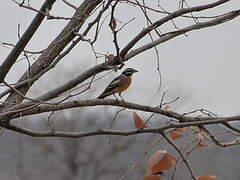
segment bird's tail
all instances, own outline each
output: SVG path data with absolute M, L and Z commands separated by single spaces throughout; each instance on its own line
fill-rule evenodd
M 97 99 L 103 99 L 108 96 L 112 94 L 111 92 L 105 93 L 107 92 L 103 92 L 100 96 L 97 97 Z
M 107 96 L 103 96 L 103 94 L 102 94 L 98 97 L 96 98 L 99 99 L 103 99 Z

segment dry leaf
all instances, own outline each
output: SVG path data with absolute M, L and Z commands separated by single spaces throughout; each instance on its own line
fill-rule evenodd
M 151 170 L 152 173 L 154 174 L 164 170 L 166 170 L 170 168 L 176 163 L 176 159 L 175 157 L 171 155 L 166 153 L 167 154 L 164 154 L 162 158 L 155 164 L 153 166 Z
M 148 170 L 150 174 L 151 172 L 151 170 L 155 163 L 156 164 L 160 159 L 160 157 L 164 157 L 162 156 L 168 152 L 165 150 L 160 150 L 156 152 L 149 158 L 147 165 L 147 172 Z
M 111 30 L 115 32 L 116 28 L 117 25 L 116 20 L 113 16 L 110 21 L 109 25 L 111 29 Z
M 197 176 L 196 179 L 199 180 L 215 180 L 217 177 L 214 175 L 199 175 L 201 176 Z
M 135 122 L 135 128 L 141 129 L 147 127 L 144 122 L 136 112 L 133 112 L 134 124 Z
M 170 133 L 171 138 L 174 140 L 181 138 L 185 135 L 184 134 L 180 134 L 185 132 L 189 129 L 186 127 L 182 127 L 184 128 L 176 128 L 172 131 Z
M 184 136 L 185 135 L 180 134 L 176 132 L 174 131 L 176 130 L 170 132 L 171 139 L 172 138 L 174 140 L 178 139 Z

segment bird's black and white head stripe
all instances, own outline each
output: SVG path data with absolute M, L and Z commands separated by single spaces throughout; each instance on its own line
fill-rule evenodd
M 133 73 L 138 72 L 138 71 L 132 68 L 128 68 L 126 69 L 121 73 L 126 76 L 131 76 Z

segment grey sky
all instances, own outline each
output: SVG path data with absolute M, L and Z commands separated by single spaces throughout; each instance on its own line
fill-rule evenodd
M 188 38 L 183 35 L 167 42 L 159 46 L 160 61 L 163 80 L 163 85 L 162 92 L 167 89 L 169 92 L 167 98 L 172 99 L 179 95 L 181 99 L 174 105 L 170 108 L 178 108 L 178 111 L 190 111 L 197 108 L 206 108 L 220 115 L 226 115 L 239 114 L 239 97 L 240 84 L 238 82 L 240 61 L 239 60 L 239 46 L 240 38 L 239 34 L 240 22 L 240 18 L 234 20 L 218 26 L 188 33 Z M 135 77 L 131 88 L 122 95 L 130 101 L 135 101 L 141 103 L 155 105 L 159 102 L 160 95 L 156 94 L 158 86 L 158 77 L 156 69 L 156 58 L 154 50 L 150 50 L 128 61 L 126 66 L 135 68 L 139 70 Z M 0 29 L 0 41 L 15 43 L 17 39 L 17 24 L 21 24 L 21 33 L 23 33 L 26 27 L 31 21 L 33 12 L 19 7 L 11 1 L 7 0 L 1 0 L 0 13 L 0 20 L 2 25 Z M 56 76 L 60 73 L 64 78 L 64 74 L 68 75 L 66 80 L 79 74 L 78 67 L 82 71 L 87 67 L 93 66 L 95 61 L 89 45 L 82 43 L 75 48 L 73 52 L 64 59 L 51 74 Z M 64 20 L 52 20 L 50 21 L 45 21 L 28 47 L 30 50 L 37 51 L 42 50 L 57 34 L 66 23 Z M 114 48 L 110 31 L 106 29 L 100 34 L 101 42 L 95 45 L 98 52 L 114 52 Z M 137 19 L 123 30 L 120 42 L 122 46 L 138 32 L 140 25 L 146 23 L 141 19 Z M 66 8 L 63 3 L 60 1 L 54 5 L 52 14 L 60 16 L 65 16 L 70 17 L 73 12 L 72 8 Z M 16 64 L 7 79 L 11 82 L 17 79 L 15 77 L 25 71 L 26 65 L 25 61 Z M 133 16 L 139 16 L 139 11 L 126 12 L 123 6 L 118 13 L 120 20 L 128 20 Z M 222 7 L 221 12 L 234 10 L 240 7 L 239 1 L 235 0 Z M 178 1 L 170 1 L 172 2 L 162 0 L 162 6 L 169 10 L 176 10 Z M 0 64 L 10 51 L 0 45 Z M 90 91 L 89 94 L 98 89 L 96 95 L 105 88 L 96 83 L 96 89 Z M 39 7 L 43 1 L 36 1 L 30 0 L 34 7 Z M 115 76 L 113 74 L 106 79 L 106 85 Z M 177 21 L 178 27 L 184 27 L 185 22 Z M 170 30 L 171 24 L 163 28 L 163 30 Z M 48 76 L 41 79 L 41 82 L 51 77 Z M 208 0 L 201 1 L 201 3 L 213 2 Z M 66 66 L 69 67 L 68 72 L 64 71 Z M 191 6 L 194 1 L 188 1 Z M 73 0 L 69 2 L 77 4 Z M 153 17 L 155 20 L 159 17 Z M 207 10 L 206 14 L 210 13 Z

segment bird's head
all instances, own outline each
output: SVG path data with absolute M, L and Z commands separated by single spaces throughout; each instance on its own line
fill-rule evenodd
M 126 69 L 121 73 L 126 76 L 130 76 L 134 73 L 138 72 L 138 71 L 132 68 L 128 68 Z

